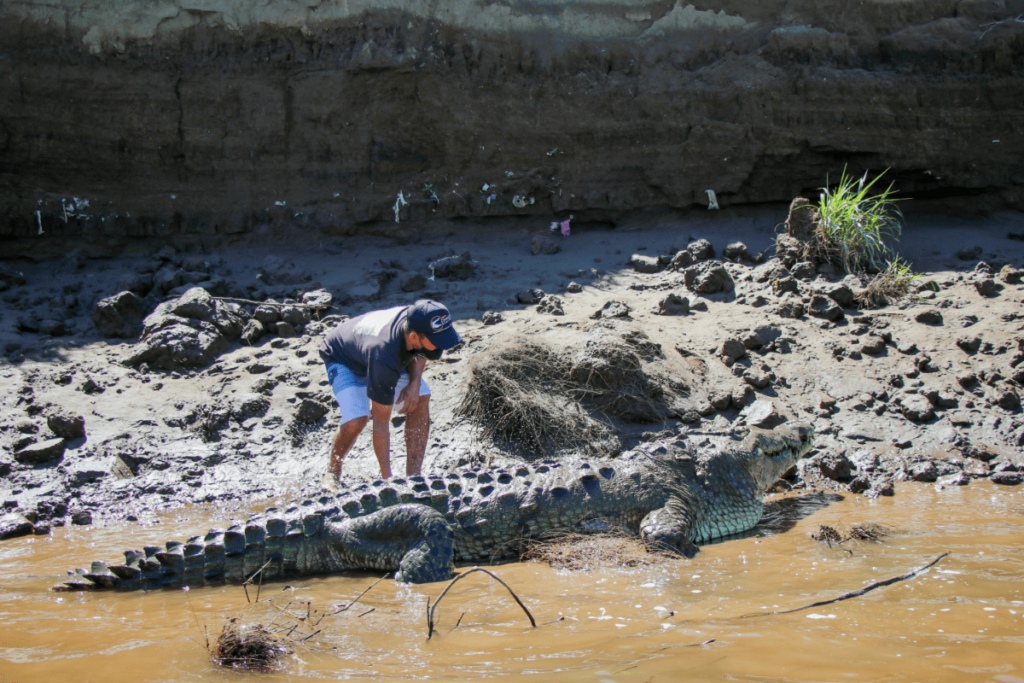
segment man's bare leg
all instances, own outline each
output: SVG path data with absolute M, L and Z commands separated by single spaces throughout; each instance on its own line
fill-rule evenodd
M 407 476 L 420 474 L 426 449 L 430 426 L 429 395 L 419 397 L 415 410 L 407 415 L 405 427 L 405 438 L 407 458 Z
M 337 429 L 332 442 L 331 454 L 328 472 L 335 480 L 340 479 L 343 460 L 355 443 L 359 435 L 365 427 L 368 421 L 368 417 L 362 417 L 345 422 Z

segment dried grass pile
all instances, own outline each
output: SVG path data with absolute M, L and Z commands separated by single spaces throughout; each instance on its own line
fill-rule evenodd
M 483 427 L 483 435 L 497 442 L 518 446 L 539 453 L 548 445 L 571 447 L 606 440 L 612 435 L 607 426 L 594 419 L 573 400 L 574 387 L 569 375 L 570 366 L 566 358 L 547 345 L 528 341 L 522 341 L 476 357 L 471 364 L 471 379 L 466 393 L 457 411 Z
M 896 258 L 885 269 L 871 278 L 866 285 L 864 290 L 857 295 L 857 304 L 867 308 L 878 308 L 900 300 L 908 296 L 912 291 L 913 282 L 920 276 L 912 274 L 910 267 L 900 259 Z
M 229 619 L 211 650 L 211 656 L 214 662 L 222 666 L 254 671 L 269 671 L 274 669 L 282 656 L 291 654 L 292 650 L 268 629 L 261 624 L 244 625 L 239 623 L 238 619 Z
M 581 571 L 621 567 L 630 568 L 652 566 L 672 562 L 678 557 L 647 545 L 637 536 L 623 531 L 597 534 L 562 533 L 550 535 L 542 539 L 528 541 L 521 555 L 523 561 L 538 561 L 555 568 Z
M 622 335 L 599 329 L 573 353 L 544 343 L 516 338 L 479 354 L 471 361 L 469 385 L 457 412 L 481 427 L 483 436 L 498 443 L 540 454 L 566 449 L 596 454 L 612 450 L 618 443 L 610 423 L 611 418 L 640 423 L 658 422 L 673 415 L 672 401 L 687 392 L 684 386 L 665 377 L 653 376 L 644 371 L 642 355 L 660 353 L 660 348 L 646 340 L 642 334 Z

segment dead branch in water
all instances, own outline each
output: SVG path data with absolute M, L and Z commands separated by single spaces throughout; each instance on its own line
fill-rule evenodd
M 746 618 L 791 613 L 834 603 L 863 595 L 878 588 L 886 586 L 915 577 L 924 571 L 935 565 L 949 555 L 946 551 L 931 562 L 909 573 L 872 583 L 861 589 L 844 594 L 832 599 L 820 601 L 792 609 L 748 614 L 740 618 Z
M 275 598 L 264 599 L 264 604 L 273 608 L 277 613 L 267 626 L 237 617 L 228 618 L 218 639 L 212 645 L 207 637 L 206 648 L 213 662 L 220 665 L 242 670 L 259 671 L 273 671 L 279 664 L 280 658 L 299 649 L 311 649 L 310 642 L 314 637 L 323 633 L 325 628 L 318 628 L 325 617 L 335 615 L 348 610 L 389 574 L 374 582 L 364 590 L 350 603 L 328 613 L 315 609 L 311 600 L 301 601 L 289 599 L 283 608 L 275 603 Z M 242 585 L 247 601 L 246 609 L 252 609 L 259 600 L 264 568 L 268 566 L 269 562 L 249 577 Z M 249 595 L 247 586 L 255 581 L 260 576 L 255 602 Z M 362 617 L 374 612 L 374 607 L 357 616 Z M 299 612 L 293 612 L 289 609 L 297 603 Z M 303 604 L 306 608 L 304 612 L 300 611 Z
M 354 605 L 368 592 L 375 586 L 385 579 L 392 575 L 389 573 L 377 580 L 355 598 L 352 602 L 347 605 L 343 606 L 331 614 L 332 615 L 346 611 Z
M 258 576 L 261 578 L 257 590 L 256 602 L 259 602 L 259 595 L 262 585 L 262 572 L 272 561 L 267 561 L 264 565 L 257 570 L 247 579 L 242 584 L 248 602 L 252 602 L 249 597 L 247 586 Z
M 515 592 L 501 579 L 490 571 L 480 567 L 473 567 L 452 579 L 447 585 L 434 603 L 430 604 L 429 595 L 427 601 L 427 616 L 428 634 L 427 638 L 430 639 L 434 630 L 434 615 L 437 607 L 440 602 L 456 582 L 475 572 L 482 572 L 488 575 L 505 587 L 513 597 L 517 604 L 521 607 L 528 617 L 531 623 L 532 627 L 536 628 L 536 622 L 533 616 Z

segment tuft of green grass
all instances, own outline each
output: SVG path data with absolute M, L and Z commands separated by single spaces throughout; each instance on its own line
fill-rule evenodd
M 838 184 L 834 188 L 823 187 L 818 208 L 820 217 L 816 239 L 808 245 L 812 253 L 807 255 L 818 260 L 827 261 L 849 273 L 880 273 L 889 267 L 896 256 L 890 244 L 899 240 L 902 229 L 900 220 L 902 216 L 897 207 L 892 183 L 879 194 L 871 194 L 872 189 L 885 172 L 869 181 L 867 172 L 859 179 L 847 174 L 845 167 Z

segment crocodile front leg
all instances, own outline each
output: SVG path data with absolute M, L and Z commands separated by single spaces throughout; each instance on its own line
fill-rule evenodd
M 655 510 L 646 515 L 640 525 L 640 535 L 643 540 L 659 549 L 680 554 L 688 558 L 693 558 L 698 551 L 698 547 L 690 540 L 690 524 L 683 516 L 667 507 L 663 507 Z
M 322 551 L 331 555 L 331 564 L 354 568 L 396 571 L 396 580 L 414 583 L 434 582 L 450 579 L 454 572 L 454 535 L 443 515 L 435 509 L 420 505 L 397 505 L 360 517 L 349 519 L 332 519 L 325 524 Z

